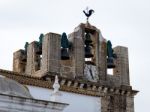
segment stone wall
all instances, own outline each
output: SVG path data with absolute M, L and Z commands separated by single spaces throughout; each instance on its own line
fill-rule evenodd
M 64 90 L 71 92 L 80 91 L 79 94 L 84 93 L 88 95 L 96 93 L 102 97 L 101 104 L 102 102 L 102 109 L 101 107 L 102 112 L 134 112 L 134 104 L 133 95 L 127 95 L 129 91 L 132 91 L 132 87 L 130 85 L 129 72 L 128 47 L 118 46 L 113 48 L 114 52 L 117 56 L 114 60 L 115 68 L 113 68 L 113 74 L 108 76 L 107 69 L 107 41 L 102 35 L 99 29 L 89 24 L 81 24 L 77 27 L 76 27 L 73 33 L 69 34 L 68 38 L 71 45 L 68 50 L 70 59 L 66 60 L 61 60 L 61 35 L 53 33 L 47 33 L 44 37 L 42 45 L 42 52 L 41 56 L 36 53 L 37 49 L 36 42 L 33 42 L 29 44 L 27 52 L 27 57 L 21 53 L 25 51 L 20 50 L 14 53 L 13 67 L 13 71 L 20 73 L 24 73 L 31 76 L 36 77 L 42 78 L 46 80 L 47 78 L 51 79 L 54 75 L 52 74 L 56 74 L 60 75 L 62 85 L 66 83 L 68 88 L 64 87 Z M 99 78 L 97 82 L 92 82 L 85 78 L 84 70 L 86 61 L 85 60 L 85 34 L 88 30 L 92 36 L 92 49 L 91 51 L 94 56 L 91 58 L 93 66 L 96 66 L 97 74 Z M 38 66 L 39 60 L 41 60 L 40 67 Z M 23 59 L 27 59 L 24 62 Z M 101 94 L 101 90 L 104 92 Z M 68 82 L 65 80 L 69 80 Z

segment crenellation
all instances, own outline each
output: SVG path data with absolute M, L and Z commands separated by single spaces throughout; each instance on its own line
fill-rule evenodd
M 39 43 L 36 41 L 29 43 L 25 50 L 21 50 L 14 52 L 13 65 L 13 71 L 24 74 L 28 76 L 35 77 L 45 81 L 53 82 L 54 76 L 57 75 L 60 79 L 61 90 L 69 92 L 73 92 L 79 94 L 98 96 L 101 98 L 101 112 L 134 112 L 134 100 L 133 96 L 138 92 L 134 91 L 130 85 L 129 72 L 128 48 L 121 46 L 117 46 L 113 48 L 111 42 L 103 37 L 101 31 L 89 23 L 83 24 L 83 23 L 76 27 L 73 32 L 68 35 L 64 32 L 62 35 L 54 33 L 48 33 L 44 35 L 41 42 L 39 48 Z M 111 69 L 114 72 L 110 75 L 107 70 Z M 51 87 L 45 83 L 43 87 L 49 88 Z M 39 86 L 42 87 L 42 85 Z
M 117 59 L 115 60 L 116 66 L 114 69 L 114 75 L 116 75 L 120 76 L 121 85 L 130 85 L 129 76 L 129 69 L 128 54 L 128 49 L 126 47 L 118 46 L 114 48 L 114 51 L 117 55 Z
M 107 52 L 106 47 L 107 49 L 106 42 L 105 40 L 101 41 L 100 42 L 100 46 L 99 53 L 100 59 L 99 63 L 99 67 L 100 73 L 99 71 L 100 75 L 99 73 L 100 77 L 101 80 L 106 80 L 107 78 L 107 61 L 106 60 L 107 54 L 106 50 Z
M 47 34 L 46 34 L 43 40 L 42 49 L 42 67 L 41 67 L 43 72 L 47 72 L 49 71 L 53 72 L 60 73 L 60 39 L 61 39 L 59 34 L 49 33 Z
M 40 69 L 40 64 L 39 66 L 40 61 L 39 63 L 40 57 L 40 56 L 36 54 L 37 48 L 37 41 L 34 41 L 28 45 L 27 52 L 27 60 L 26 69 L 25 73 L 28 75 L 32 75 L 33 74 L 38 70 Z
M 24 50 L 21 49 L 13 53 L 13 70 L 14 72 L 23 73 L 25 72 L 26 64 L 26 59 L 27 61 L 26 57 L 27 58 Z

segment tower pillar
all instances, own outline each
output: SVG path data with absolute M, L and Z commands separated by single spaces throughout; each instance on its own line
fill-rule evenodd
M 60 47 L 61 43 L 60 44 L 61 40 L 61 35 L 53 33 L 49 33 L 45 35 L 42 46 L 42 70 L 45 74 L 47 72 L 60 73 L 60 67 L 61 51 L 61 45 Z
M 119 75 L 120 77 L 121 85 L 130 85 L 129 74 L 129 68 L 128 53 L 128 48 L 126 47 L 118 46 L 114 48 L 114 52 L 116 53 L 117 57 L 117 59 L 115 59 L 115 63 L 116 67 L 114 69 L 114 75 Z

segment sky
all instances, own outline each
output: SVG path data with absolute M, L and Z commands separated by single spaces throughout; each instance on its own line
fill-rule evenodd
M 20 49 L 23 49 L 25 42 L 31 42 L 38 39 L 40 33 L 45 33 L 52 32 L 62 34 L 64 31 L 68 34 L 74 31 L 74 28 L 80 24 L 86 22 L 86 18 L 82 11 L 87 7 L 94 9 L 95 13 L 90 17 L 89 22 L 101 30 L 102 34 L 106 39 L 111 40 L 113 47 L 119 45 L 128 47 L 129 53 L 130 75 L 130 81 L 133 89 L 141 91 L 135 96 L 135 112 L 146 112 L 149 110 L 150 98 L 150 79 L 149 81 L 150 75 L 150 52 L 149 48 L 150 38 L 150 0 L 0 0 L 0 55 L 0 69 L 12 70 L 13 52 Z

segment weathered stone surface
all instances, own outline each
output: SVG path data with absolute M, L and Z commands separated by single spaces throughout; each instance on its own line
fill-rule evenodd
M 31 43 L 30 43 L 27 49 L 27 57 L 26 72 L 24 72 L 28 75 L 32 75 L 33 74 L 38 70 L 40 69 L 39 65 L 40 61 L 39 63 L 40 59 L 40 56 L 36 54 L 37 48 L 37 42 L 35 41 Z
M 107 55 L 107 49 L 106 51 L 107 45 L 106 47 L 106 42 L 104 39 L 100 41 L 100 45 L 98 46 L 100 46 L 99 53 L 100 60 L 99 61 L 99 71 L 100 75 L 99 73 L 100 76 L 99 76 L 101 80 L 106 80 L 107 70 L 107 63 L 106 59 Z M 102 37 L 101 36 L 101 38 L 102 38 Z
M 76 77 L 83 77 L 84 63 L 84 45 L 83 36 L 83 32 L 81 28 L 82 27 L 79 27 L 75 29 L 74 36 L 74 46 L 73 51 L 74 49 L 74 55 L 75 67 Z
M 74 66 L 73 62 L 71 61 L 73 60 L 61 60 L 61 65 L 64 66 L 70 66 L 70 67 Z
M 61 46 L 60 48 L 60 43 L 61 35 L 52 33 L 47 33 L 49 34 L 46 34 L 43 41 L 42 52 L 42 70 L 45 72 L 50 72 L 48 71 L 59 73 L 60 71 L 60 50 Z
M 127 96 L 126 99 L 126 112 L 134 112 L 134 97 L 132 96 Z
M 20 73 L 24 73 L 25 72 L 26 64 L 26 58 L 27 58 L 24 52 L 26 51 L 23 50 L 19 50 L 13 53 L 13 71 Z
M 70 45 L 68 49 L 69 53 L 69 60 L 61 60 L 61 35 L 53 33 L 49 33 L 45 35 L 42 45 L 42 55 L 35 54 L 38 49 L 34 42 L 29 44 L 27 52 L 27 62 L 21 60 L 25 57 L 22 55 L 22 51 L 18 51 L 14 53 L 13 68 L 14 72 L 24 73 L 26 68 L 26 74 L 36 77 L 41 78 L 50 78 L 50 80 L 53 80 L 53 76 L 57 74 L 62 78 L 62 85 L 65 90 L 78 93 L 83 93 L 89 95 L 97 95 L 102 97 L 101 104 L 102 102 L 101 108 L 101 112 L 134 112 L 134 99 L 132 93 L 133 91 L 131 85 L 130 87 L 129 72 L 128 50 L 126 47 L 118 46 L 114 48 L 114 52 L 117 56 L 117 58 L 113 60 L 116 67 L 113 70 L 113 74 L 109 75 L 107 72 L 107 48 L 106 39 L 102 35 L 99 29 L 89 24 L 81 24 L 77 27 L 75 29 L 73 33 L 69 34 L 68 38 Z M 92 61 L 86 61 L 85 54 L 85 33 L 90 32 L 92 42 L 90 48 L 93 55 L 90 59 Z M 94 73 L 91 69 L 87 69 L 89 74 L 92 78 L 96 73 L 98 76 L 97 81 L 93 82 L 85 77 L 85 64 L 92 64 L 96 68 Z M 67 89 L 64 85 L 67 83 Z M 68 83 L 67 80 L 72 80 Z M 38 65 L 40 61 L 40 66 Z M 71 88 L 72 84 L 74 86 Z
M 120 80 L 122 85 L 130 85 L 129 76 L 129 68 L 128 53 L 128 48 L 122 46 L 118 46 L 114 48 L 114 51 L 117 55 L 117 59 L 115 61 L 116 68 L 114 68 L 114 75 L 116 75 L 120 76 Z

